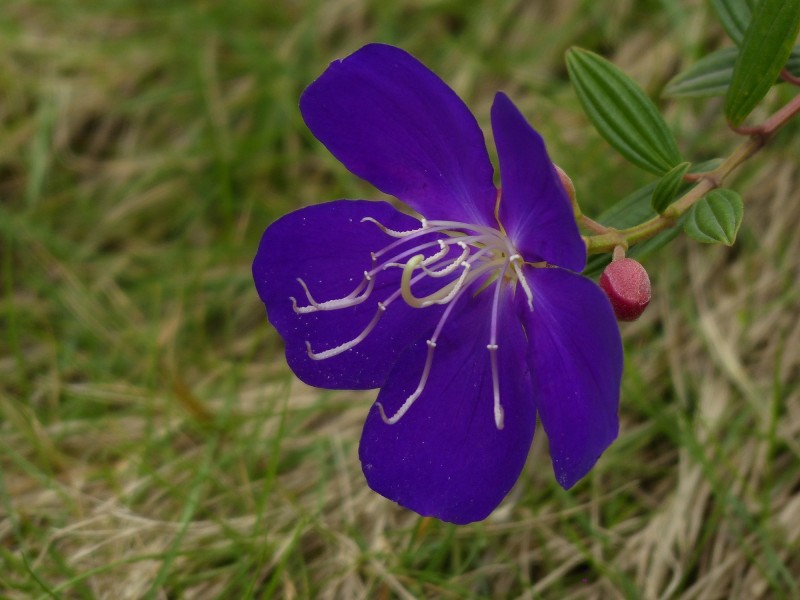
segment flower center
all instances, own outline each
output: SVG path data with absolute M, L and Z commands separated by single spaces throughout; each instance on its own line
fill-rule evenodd
M 373 331 L 383 315 L 396 300 L 401 299 L 409 306 L 422 309 L 436 305 L 446 306 L 427 342 L 427 356 L 418 386 L 392 416 L 387 416 L 382 405 L 377 403 L 383 421 L 390 425 L 398 422 L 424 391 L 433 362 L 437 342 L 455 306 L 468 290 L 473 290 L 475 295 L 493 286 L 490 333 L 487 343 L 493 386 L 494 421 L 498 430 L 503 428 L 504 413 L 500 399 L 499 372 L 497 361 L 498 348 L 498 323 L 501 289 L 504 285 L 514 291 L 518 282 L 525 293 L 529 309 L 533 310 L 533 295 L 521 270 L 524 261 L 503 231 L 489 227 L 449 221 L 429 221 L 422 219 L 419 229 L 403 231 L 389 229 L 371 217 L 365 217 L 361 222 L 374 224 L 394 240 L 380 250 L 371 254 L 372 269 L 365 271 L 362 281 L 349 295 L 317 303 L 302 278 L 297 280 L 305 292 L 308 304 L 300 307 L 295 298 L 290 298 L 295 313 L 300 314 L 341 309 L 357 305 L 369 299 L 375 287 L 375 281 L 383 272 L 392 269 L 402 269 L 399 288 L 376 304 L 376 311 L 370 323 L 354 338 L 333 348 L 316 352 L 312 350 L 310 342 L 306 341 L 308 356 L 314 360 L 323 360 L 340 354 L 358 345 Z M 419 297 L 413 290 L 425 286 L 427 294 Z

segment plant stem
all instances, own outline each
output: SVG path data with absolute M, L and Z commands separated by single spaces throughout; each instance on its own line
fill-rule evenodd
M 581 213 L 578 219 L 578 224 L 591 231 L 597 234 L 602 234 L 610 232 L 610 227 L 605 226 Z
M 781 78 L 785 81 L 793 85 L 800 86 L 800 78 L 794 75 L 787 69 L 783 69 L 781 72 Z
M 800 96 L 798 95 L 759 126 L 744 130 L 749 136 L 717 169 L 699 175 L 697 184 L 672 204 L 660 215 L 633 227 L 619 230 L 598 225 L 606 231 L 586 226 L 599 234 L 585 237 L 588 255 L 611 252 L 619 245 L 628 247 L 648 239 L 660 232 L 674 226 L 678 219 L 708 192 L 722 185 L 726 178 L 737 168 L 760 150 L 779 129 L 800 112 Z M 587 220 L 595 223 L 583 215 L 581 223 L 585 225 Z

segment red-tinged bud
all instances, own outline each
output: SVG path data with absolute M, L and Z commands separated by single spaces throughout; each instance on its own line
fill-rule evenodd
M 638 262 L 630 258 L 621 258 L 610 263 L 601 276 L 599 284 L 610 300 L 617 319 L 621 321 L 633 321 L 639 318 L 648 305 L 651 299 L 651 287 L 649 277 L 643 266 Z

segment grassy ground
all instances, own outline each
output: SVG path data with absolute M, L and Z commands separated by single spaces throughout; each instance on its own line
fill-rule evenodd
M 800 598 L 800 287 L 798 126 L 783 134 L 736 179 L 747 200 L 745 226 L 734 249 L 707 248 L 681 241 L 646 262 L 655 286 L 655 301 L 641 321 L 623 327 L 627 350 L 620 438 L 583 482 L 567 494 L 553 481 L 544 436 L 538 436 L 523 477 L 506 502 L 486 522 L 460 528 L 416 517 L 372 493 L 362 478 L 356 452 L 360 428 L 374 393 L 319 392 L 292 379 L 251 282 L 249 268 L 261 231 L 271 220 L 293 207 L 339 197 L 377 197 L 370 187 L 347 174 L 305 130 L 296 106 L 300 91 L 331 61 L 372 40 L 401 44 L 437 71 L 465 97 L 485 126 L 493 91 L 504 88 L 545 135 L 554 157 L 572 175 L 583 203 L 600 211 L 648 179 L 622 163 L 590 129 L 569 87 L 561 56 L 574 43 L 609 55 L 654 94 L 678 67 L 724 39 L 700 0 L 599 3 L 590 1 L 469 3 L 417 0 L 401 3 L 357 0 L 156 2 L 147 0 L 4 0 L 0 34 L 0 598 L 631 598 Z M 714 103 L 682 103 L 667 112 L 688 155 L 701 160 L 728 152 L 733 143 Z

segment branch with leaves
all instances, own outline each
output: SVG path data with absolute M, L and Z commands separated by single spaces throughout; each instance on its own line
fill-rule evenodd
M 746 119 L 774 85 L 785 82 L 796 86 L 800 81 L 800 45 L 796 45 L 800 22 L 800 0 L 762 0 L 752 8 L 750 0 L 713 0 L 712 4 L 724 28 L 736 45 L 711 53 L 674 78 L 665 89 L 667 95 L 678 98 L 698 98 L 725 95 L 724 115 L 731 129 L 746 138 L 727 158 L 694 165 L 682 157 L 677 142 L 656 106 L 630 77 L 604 58 L 583 49 L 573 48 L 567 52 L 567 65 L 570 77 L 585 112 L 600 134 L 624 157 L 633 164 L 658 176 L 658 180 L 624 199 L 597 220 L 586 217 L 573 197 L 575 216 L 586 233 L 584 237 L 589 255 L 614 253 L 617 260 L 636 244 L 640 256 L 668 243 L 681 231 L 703 243 L 733 244 L 743 217 L 743 199 L 736 191 L 722 187 L 729 175 L 768 143 L 776 133 L 800 112 L 800 94 L 758 126 L 743 126 Z M 597 272 L 607 260 L 591 260 L 587 272 Z

